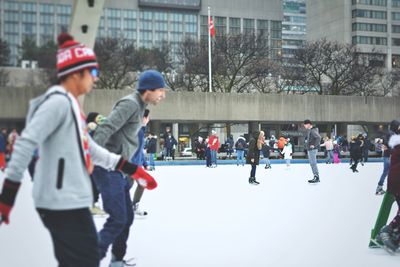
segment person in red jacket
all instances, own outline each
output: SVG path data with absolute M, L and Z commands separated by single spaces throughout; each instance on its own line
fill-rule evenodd
M 214 130 L 211 131 L 211 135 L 208 139 L 208 143 L 210 148 L 211 158 L 211 167 L 216 167 L 217 165 L 217 154 L 220 143 L 216 134 L 216 131 Z
M 400 239 L 400 120 L 393 120 L 390 125 L 390 129 L 393 134 L 390 138 L 388 144 L 392 150 L 390 158 L 390 167 L 388 177 L 387 192 L 394 196 L 399 208 L 397 213 L 393 220 L 387 225 L 382 228 L 379 233 L 377 237 L 377 241 L 383 244 L 386 250 L 393 254 L 399 247 Z

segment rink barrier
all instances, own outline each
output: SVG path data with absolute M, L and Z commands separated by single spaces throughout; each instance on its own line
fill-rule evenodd
M 191 160 L 178 159 L 174 160 L 170 160 L 166 161 L 156 160 L 155 163 L 156 166 L 166 166 L 189 165 L 206 165 L 206 161 L 204 160 Z M 237 164 L 236 159 L 232 159 L 234 160 L 219 160 L 217 161 L 217 165 L 235 165 Z M 309 164 L 309 163 L 308 159 L 292 159 L 290 164 Z M 286 161 L 283 159 L 270 159 L 271 165 L 278 164 L 286 164 Z M 371 162 L 383 162 L 382 158 L 369 158 L 367 164 Z M 327 160 L 323 159 L 319 159 L 316 161 L 320 164 L 325 164 Z M 341 163 L 345 163 L 349 164 L 349 159 L 340 159 Z M 266 164 L 266 160 L 264 159 L 260 159 L 260 165 Z

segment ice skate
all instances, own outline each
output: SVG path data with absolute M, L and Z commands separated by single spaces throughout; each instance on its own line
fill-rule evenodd
M 376 190 L 376 193 L 374 194 L 378 195 L 382 195 L 386 193 L 385 189 L 384 191 L 382 187 L 383 186 L 378 186 Z
M 308 180 L 308 183 L 313 184 L 319 183 L 320 181 L 319 176 L 318 175 L 314 175 L 314 178 L 310 180 Z
M 257 185 L 260 183 L 256 181 L 255 177 L 250 177 L 249 180 L 249 184 Z
M 386 225 L 384 226 L 383 226 L 379 233 L 376 237 L 375 242 L 373 239 L 372 241 L 379 246 L 383 247 L 388 253 L 393 255 L 395 253 L 399 246 L 400 237 L 400 233 L 397 228 L 395 231 L 391 226 L 392 225 Z
M 112 258 L 109 267 L 117 267 L 132 266 L 136 266 L 135 259 L 136 258 L 132 258 L 128 260 L 124 260 L 118 261 L 116 260 L 114 255 L 112 255 Z
M 136 215 L 144 217 L 148 215 L 147 211 L 140 210 L 139 207 L 139 203 L 137 203 L 134 205 L 134 209 L 135 215 Z

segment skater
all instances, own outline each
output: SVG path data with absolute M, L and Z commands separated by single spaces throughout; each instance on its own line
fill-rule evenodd
M 149 113 L 150 111 L 146 108 L 144 114 L 142 121 L 142 126 L 138 134 L 138 146 L 136 151 L 132 157 L 130 161 L 130 162 L 139 166 L 142 166 L 144 169 L 149 170 L 148 165 L 146 161 L 144 151 L 145 137 L 146 127 L 150 120 Z M 132 206 L 135 213 L 135 215 L 141 216 L 145 216 L 148 214 L 147 211 L 143 211 L 139 209 L 139 203 L 142 197 L 144 192 L 144 188 L 142 186 L 138 185 L 137 184 L 132 201 Z
M 353 173 L 358 172 L 360 172 L 357 170 L 357 166 L 359 162 L 362 158 L 363 140 L 363 138 L 361 134 L 351 142 L 350 147 L 350 153 L 352 161 L 352 165 L 351 165 L 350 169 L 352 169 Z
M 376 240 L 384 245 L 385 249 L 392 253 L 394 253 L 398 249 L 400 241 L 400 120 L 393 120 L 390 125 L 390 129 L 393 133 L 389 140 L 388 144 L 391 149 L 390 165 L 389 170 L 387 188 L 387 192 L 393 195 L 396 201 L 398 206 L 398 210 L 396 215 L 390 223 L 382 228 L 377 236 Z
M 80 95 L 89 94 L 98 74 L 98 66 L 94 52 L 90 48 L 78 43 L 69 34 L 63 33 L 58 37 L 59 48 L 57 54 L 57 73 L 59 84 L 49 88 L 46 93 L 32 100 L 28 112 L 26 126 L 21 135 L 16 141 L 13 150 L 13 155 L 6 170 L 5 178 L 0 198 L 0 220 L 8 225 L 11 210 L 14 204 L 17 193 L 34 150 L 39 147 L 39 155 L 34 176 L 33 195 L 35 206 L 41 220 L 50 233 L 53 243 L 55 255 L 59 266 L 90 267 L 99 267 L 98 241 L 96 230 L 90 211 L 93 199 L 90 177 L 94 164 L 110 169 L 123 172 L 136 179 L 143 178 L 152 189 L 156 186 L 155 180 L 141 168 L 129 163 L 119 155 L 111 153 L 97 145 L 88 134 L 85 118 L 77 99 Z
M 264 146 L 263 144 L 262 152 L 264 157 L 266 161 L 265 169 L 271 169 L 272 167 L 271 168 L 270 156 L 271 151 L 273 148 L 269 146 L 270 141 L 269 143 L 265 142 Z
M 155 162 L 154 162 L 157 151 L 157 137 L 154 133 L 150 133 L 148 137 L 147 146 L 147 153 L 149 160 L 149 171 L 154 171 L 155 169 Z
M 289 137 L 286 141 L 286 143 L 282 151 L 282 153 L 284 156 L 285 162 L 286 160 L 286 166 L 289 170 L 292 157 L 293 152 L 292 145 L 290 142 L 290 138 Z
M 259 183 L 256 179 L 256 169 L 259 164 L 260 155 L 260 151 L 262 147 L 265 142 L 264 135 L 264 131 L 259 131 L 261 132 L 256 132 L 253 134 L 253 138 L 251 139 L 249 143 L 248 152 L 246 160 L 246 163 L 251 165 L 251 169 L 249 181 L 250 184 L 258 185 Z
M 308 118 L 304 122 L 304 127 L 308 130 L 307 133 L 307 139 L 306 148 L 311 168 L 314 176 L 313 179 L 307 181 L 312 184 L 318 183 L 320 182 L 319 173 L 317 165 L 317 154 L 321 139 L 318 128 L 314 127 L 312 123 Z
M 0 133 L 0 171 L 4 171 L 6 167 L 6 156 L 7 140 L 6 135 L 7 131 L 6 129 L 2 129 L 2 130 Z
M 176 139 L 175 138 L 169 130 L 165 135 L 164 133 L 165 142 L 164 142 L 166 149 L 166 160 L 174 160 L 175 158 L 175 150 L 177 143 Z
M 334 141 L 333 142 L 333 163 L 337 164 L 340 163 L 340 147 L 337 142 L 336 140 Z
M 220 144 L 220 143 L 215 130 L 213 130 L 212 129 L 211 134 L 208 139 L 208 143 L 210 148 L 211 162 L 211 167 L 213 168 L 217 167 L 217 154 Z
M 246 146 L 246 139 L 243 137 L 245 136 L 239 136 L 235 144 L 235 146 L 237 157 L 237 162 L 236 160 L 237 166 L 241 165 L 244 166 L 244 150 Z
M 386 192 L 383 189 L 383 187 L 385 179 L 388 174 L 390 166 L 390 161 L 391 149 L 388 143 L 390 139 L 391 135 L 391 133 L 386 133 L 382 138 L 382 149 L 383 167 L 383 171 L 378 182 L 378 186 L 377 186 L 375 194 L 378 195 L 382 195 Z
M 227 154 L 227 158 L 230 159 L 232 158 L 233 148 L 234 144 L 233 135 L 229 135 L 227 138 L 226 142 L 225 143 L 226 150 Z
M 205 142 L 206 148 L 205 152 L 206 162 L 206 167 L 208 168 L 212 168 L 211 151 L 210 146 L 208 142 L 208 138 L 206 138 Z
M 333 140 L 326 136 L 324 139 L 324 143 L 320 145 L 325 147 L 327 156 L 326 160 L 326 164 L 332 164 L 333 162 Z
M 130 159 L 137 150 L 139 145 L 138 134 L 142 127 L 142 122 L 146 106 L 150 104 L 156 105 L 165 98 L 165 84 L 163 76 L 158 71 L 148 70 L 141 73 L 137 85 L 137 91 L 124 97 L 117 102 L 103 124 L 99 125 L 94 135 L 94 140 L 101 146 L 106 148 L 111 151 L 120 152 L 126 158 Z M 132 185 L 131 180 L 127 180 L 122 173 L 107 169 L 100 166 L 95 166 L 93 174 L 94 180 L 101 195 L 104 209 L 109 215 L 109 217 L 103 226 L 99 233 L 100 259 L 104 258 L 110 245 L 112 245 L 112 251 L 111 267 L 120 266 L 124 263 L 123 259 L 126 252 L 126 242 L 128 238 L 131 224 L 133 223 L 134 215 L 131 198 L 129 192 Z

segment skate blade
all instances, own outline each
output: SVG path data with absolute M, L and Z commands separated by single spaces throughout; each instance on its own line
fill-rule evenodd
M 375 246 L 372 248 L 380 248 L 384 249 L 387 253 L 393 256 L 397 255 L 396 254 L 396 251 L 391 250 L 390 248 L 385 245 L 380 243 L 375 239 L 370 239 L 370 240 Z

